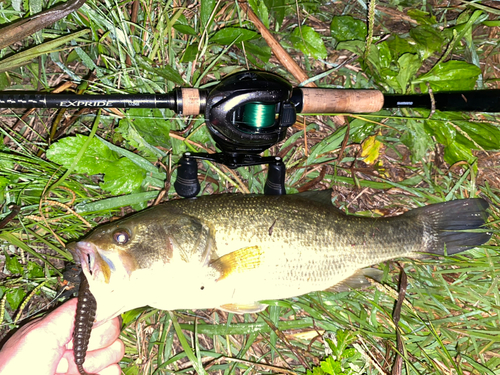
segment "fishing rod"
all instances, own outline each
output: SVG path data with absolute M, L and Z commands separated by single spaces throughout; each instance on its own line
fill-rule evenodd
M 416 94 L 408 95 L 384 94 L 378 90 L 364 89 L 293 88 L 290 100 L 295 107 L 297 113 L 305 114 L 348 113 L 368 113 L 375 112 L 383 108 L 411 108 L 436 109 L 442 111 L 492 112 L 500 112 L 500 89 L 476 90 L 461 92 L 442 92 L 431 94 Z M 162 94 L 116 94 L 94 95 L 60 94 L 21 92 L 0 92 L 0 108 L 168 108 L 181 115 L 198 115 L 205 111 L 207 98 L 210 94 L 210 90 L 187 88 L 175 88 L 172 93 Z M 224 85 L 229 83 L 223 80 Z M 432 98 L 435 102 L 433 107 Z
M 284 184 L 286 169 L 281 158 L 274 156 L 265 157 L 258 155 L 286 137 L 286 129 L 295 123 L 297 114 L 358 113 L 373 113 L 385 108 L 425 108 L 446 111 L 469 111 L 500 112 L 500 90 L 484 90 L 412 95 L 402 95 L 384 94 L 379 90 L 360 89 L 292 88 L 290 83 L 273 73 L 258 71 L 246 71 L 227 76 L 212 89 L 177 88 L 168 94 L 93 95 L 55 94 L 16 92 L 0 92 L 0 108 L 167 108 L 182 116 L 204 114 L 208 130 L 221 152 L 213 154 L 203 153 L 185 153 L 180 160 L 175 187 L 178 194 L 184 197 L 195 197 L 200 190 L 197 174 L 197 160 L 205 160 L 224 164 L 231 168 L 264 164 L 269 164 L 268 176 L 264 190 L 265 194 L 278 195 L 285 194 Z

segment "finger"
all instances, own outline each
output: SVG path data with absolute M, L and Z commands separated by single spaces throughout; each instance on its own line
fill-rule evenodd
M 110 345 L 119 337 L 121 329 L 121 321 L 118 317 L 108 321 L 97 327 L 92 329 L 89 343 L 88 350 L 94 350 L 106 347 Z M 67 346 L 68 350 L 73 348 L 73 342 L 69 342 Z
M 121 324 L 120 319 L 115 318 L 92 330 L 91 336 L 89 344 L 89 351 L 107 347 L 114 343 L 119 336 L 121 331 Z
M 46 338 L 55 338 L 57 346 L 64 346 L 70 341 L 72 337 L 77 299 L 71 299 L 56 309 L 39 321 L 37 326 L 41 329 L 38 332 Z
M 124 352 L 124 345 L 122 341 L 118 339 L 109 346 L 108 347 L 87 352 L 86 358 L 83 367 L 89 373 L 96 373 L 114 364 L 116 364 L 123 358 Z M 68 362 L 68 367 L 67 374 L 79 373 L 78 372 L 76 365 L 74 361 L 74 355 L 72 350 L 65 351 L 64 357 Z
M 74 312 L 76 308 L 76 301 L 68 301 L 44 317 L 36 320 L 27 324 L 12 336 L 3 347 L 2 352 L 7 358 L 11 358 L 8 365 L 24 369 L 28 372 L 34 371 L 40 373 L 54 373 L 57 364 L 65 351 L 65 344 L 71 340 L 71 336 L 74 319 Z M 18 353 L 32 353 L 31 356 L 36 355 L 37 360 L 27 361 L 23 359 L 23 355 Z

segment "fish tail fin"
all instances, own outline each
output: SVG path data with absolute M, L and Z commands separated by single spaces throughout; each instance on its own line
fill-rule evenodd
M 452 255 L 481 245 L 488 242 L 492 234 L 487 231 L 484 225 L 489 215 L 486 211 L 490 205 L 483 199 L 479 198 L 472 198 L 470 199 L 456 200 L 442 203 L 434 204 L 410 211 L 404 215 L 411 216 L 418 216 L 425 226 L 424 235 L 427 242 L 425 252 L 440 255 Z

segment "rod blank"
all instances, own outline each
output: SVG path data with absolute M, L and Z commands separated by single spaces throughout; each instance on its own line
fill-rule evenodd
M 494 112 L 500 112 L 500 89 L 492 89 L 490 90 L 479 90 L 460 92 L 439 92 L 433 94 L 435 104 L 434 108 L 441 111 L 465 111 Z M 384 97 L 384 108 L 423 108 L 432 109 L 431 97 L 429 94 L 409 95 L 392 95 L 386 94 Z

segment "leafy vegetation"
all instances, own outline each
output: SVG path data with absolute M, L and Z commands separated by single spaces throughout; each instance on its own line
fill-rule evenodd
M 365 215 L 398 214 L 404 209 L 456 198 L 483 196 L 493 204 L 490 228 L 495 238 L 486 246 L 451 257 L 381 264 L 385 281 L 366 290 L 337 293 L 320 292 L 285 301 L 274 301 L 263 314 L 238 316 L 215 311 L 168 312 L 140 309 L 125 313 L 123 336 L 127 353 L 121 364 L 126 374 L 200 373 L 375 374 L 499 374 L 500 255 L 498 247 L 500 172 L 498 115 L 489 113 L 434 112 L 422 109 L 385 109 L 375 114 L 300 117 L 284 141 L 265 153 L 282 156 L 288 168 L 286 182 L 287 192 L 334 187 L 336 206 Z M 62 244 L 82 236 L 88 228 L 161 199 L 174 198 L 175 166 L 184 151 L 216 150 L 201 117 L 181 117 L 168 110 L 23 110 L 1 109 L 0 184 L 1 219 L 7 217 L 14 203 L 22 208 L 19 216 L 0 229 L 0 322 L 3 335 L 45 308 L 47 300 L 57 304 L 64 262 L 72 259 Z M 89 0 L 80 10 L 29 38 L 0 51 L 0 90 L 15 90 L 98 94 L 109 93 L 165 93 L 178 86 L 208 88 L 228 74 L 247 69 L 274 71 L 296 85 L 300 84 L 280 62 L 237 2 L 207 1 L 123 2 Z M 392 1 L 383 3 L 265 0 L 249 0 L 250 7 L 318 86 L 332 88 L 377 88 L 386 93 L 411 94 L 452 90 L 495 89 L 498 83 L 499 11 L 493 3 Z M 262 193 L 267 169 L 265 165 L 235 170 L 203 161 L 199 168 L 202 194 L 229 192 Z M 55 3 L 47 0 L 5 1 L 0 4 L 0 23 L 8 24 Z M 399 315 L 393 305 L 398 299 L 398 277 L 403 272 L 408 277 L 406 295 Z

